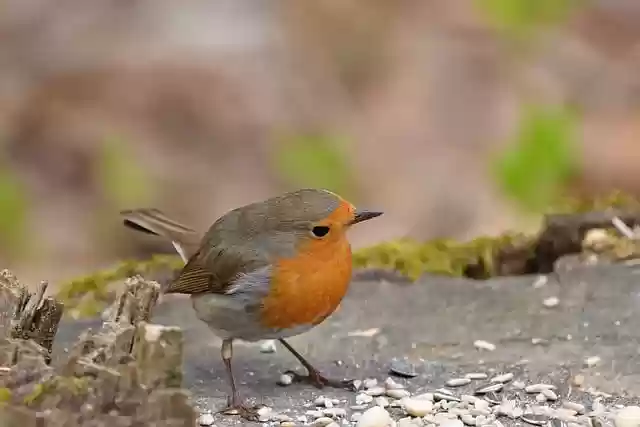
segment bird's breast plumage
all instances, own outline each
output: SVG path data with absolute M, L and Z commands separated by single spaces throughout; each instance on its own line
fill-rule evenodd
M 329 244 L 312 245 L 311 250 L 303 250 L 296 257 L 280 259 L 275 265 L 273 269 L 269 294 L 262 302 L 260 313 L 261 322 L 266 328 L 283 329 L 299 327 L 305 325 L 312 326 L 320 323 L 336 310 L 346 293 L 351 279 L 352 267 L 351 248 L 345 237 Z

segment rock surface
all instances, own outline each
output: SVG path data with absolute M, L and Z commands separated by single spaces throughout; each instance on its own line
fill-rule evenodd
M 405 360 L 418 374 L 411 378 L 394 377 L 413 395 L 430 392 L 435 400 L 447 400 L 447 395 L 437 391 L 447 380 L 486 373 L 487 380 L 474 379 L 470 384 L 452 389 L 459 403 L 471 407 L 460 397 L 473 394 L 480 386 L 502 384 L 489 381 L 497 375 L 509 374 L 502 390 L 495 393 L 496 403 L 504 413 L 499 420 L 504 425 L 523 424 L 515 415 L 527 416 L 531 424 L 549 415 L 527 413 L 527 407 L 544 404 L 566 418 L 579 417 L 577 410 L 563 407 L 567 401 L 593 412 L 602 406 L 615 413 L 615 405 L 638 405 L 640 393 L 640 283 L 640 267 L 619 265 L 577 268 L 550 276 L 543 284 L 537 276 L 507 277 L 484 282 L 429 276 L 414 284 L 356 280 L 339 311 L 317 328 L 289 341 L 328 375 L 378 379 L 378 385 L 385 383 L 392 360 Z M 297 384 L 281 387 L 276 382 L 287 369 L 301 370 L 294 358 L 280 346 L 275 353 L 261 353 L 259 345 L 240 345 L 234 348 L 234 366 L 241 393 L 255 403 L 262 403 L 272 408 L 273 424 L 302 425 L 322 416 L 355 423 L 374 402 L 356 406 L 356 393 L 329 389 L 321 390 Z M 228 386 L 220 356 L 220 342 L 194 315 L 187 297 L 165 298 L 155 311 L 152 321 L 157 324 L 181 326 L 184 334 L 184 386 L 189 389 L 199 410 L 206 414 L 224 407 Z M 72 344 L 83 329 L 99 325 L 97 321 L 62 321 L 56 342 L 57 354 Z M 212 419 L 216 426 L 247 424 L 236 417 L 215 415 Z M 392 403 L 386 410 L 405 425 L 410 422 L 400 406 Z M 473 346 L 480 339 L 495 344 L 495 351 L 486 351 Z M 321 396 L 330 400 L 332 408 L 316 407 L 314 400 Z M 558 299 L 558 305 L 547 307 L 542 302 L 551 296 Z M 585 358 L 600 357 L 597 366 L 585 366 Z M 552 389 L 558 401 L 545 398 L 544 388 Z M 432 423 L 452 423 L 436 414 Z M 534 393 L 528 393 L 522 388 L 537 385 Z M 482 404 L 477 404 L 476 415 L 486 410 Z

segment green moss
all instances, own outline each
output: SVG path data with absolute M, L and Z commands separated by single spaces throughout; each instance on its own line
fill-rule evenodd
M 136 275 L 144 276 L 156 271 L 163 269 L 177 270 L 184 266 L 180 256 L 157 255 L 146 261 L 136 261 L 130 260 L 119 263 L 112 269 L 96 272 L 88 276 L 75 279 L 61 285 L 56 297 L 66 304 L 69 309 L 75 309 L 78 316 L 89 316 L 97 314 L 109 301 L 110 296 L 109 285 L 117 281 Z
M 3 387 L 4 388 L 0 388 L 0 402 L 7 402 L 11 400 L 12 394 L 11 390 L 7 388 Z
M 27 405 L 31 405 L 35 403 L 43 396 L 45 389 L 45 388 L 44 384 L 36 384 L 33 389 L 31 393 L 24 397 L 24 403 Z
M 396 271 L 414 280 L 426 273 L 438 274 L 461 277 L 470 275 L 480 277 L 489 277 L 495 274 L 498 266 L 494 263 L 498 254 L 510 249 L 521 248 L 531 243 L 532 239 L 521 234 L 508 233 L 495 237 L 480 237 L 468 242 L 457 242 L 453 240 L 439 239 L 423 242 L 408 239 L 404 239 L 383 243 L 354 252 L 354 266 L 362 268 L 380 268 Z
M 66 393 L 75 396 L 85 395 L 89 393 L 90 378 L 77 377 L 56 376 L 42 383 L 35 385 L 31 393 L 24 397 L 24 403 L 27 405 L 34 405 L 44 398 L 47 393 L 53 391 L 57 393 Z
M 640 211 L 640 199 L 637 197 L 619 190 L 616 190 L 605 195 L 601 195 L 594 197 L 566 197 L 563 202 L 553 206 L 549 213 L 583 213 L 595 211 L 620 210 L 625 211 Z

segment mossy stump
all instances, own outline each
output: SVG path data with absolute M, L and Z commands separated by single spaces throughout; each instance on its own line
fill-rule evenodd
M 182 376 L 182 332 L 179 328 L 150 324 L 150 313 L 159 295 L 159 285 L 138 276 L 129 279 L 105 314 L 106 319 L 98 332 L 85 331 L 70 351 L 63 356 L 51 355 L 51 348 L 64 306 L 54 298 L 44 298 L 45 284 L 33 294 L 29 293 L 8 270 L 0 273 L 0 292 L 3 316 L 0 340 L 0 425 L 24 427 L 29 426 L 194 426 L 197 417 L 188 392 L 181 388 Z

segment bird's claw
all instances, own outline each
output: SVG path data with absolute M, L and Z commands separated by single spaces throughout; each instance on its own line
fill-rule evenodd
M 326 377 L 317 371 L 310 371 L 306 376 L 292 371 L 288 371 L 284 374 L 291 376 L 293 382 L 304 383 L 310 384 L 319 389 L 323 389 L 325 387 L 329 387 L 351 391 L 357 391 L 354 380 L 345 379 L 339 380 Z
M 230 398 L 226 407 L 216 412 L 225 415 L 238 415 L 242 418 L 248 421 L 259 421 L 259 412 L 260 407 L 259 405 L 251 407 L 242 402 L 234 401 Z

